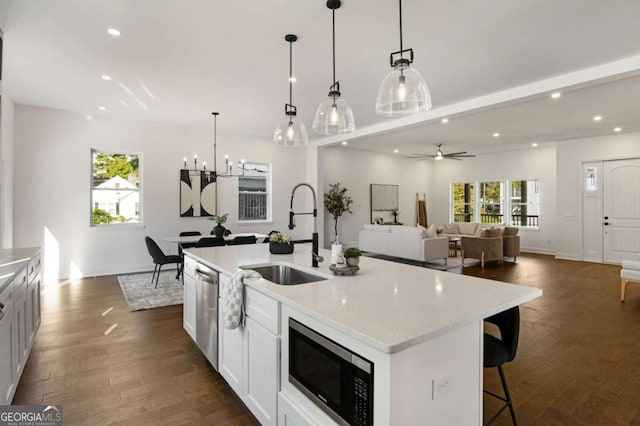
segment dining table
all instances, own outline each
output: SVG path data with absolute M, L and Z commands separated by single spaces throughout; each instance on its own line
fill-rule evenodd
M 214 237 L 211 235 L 197 235 L 193 236 L 173 236 L 163 237 L 163 241 L 168 243 L 187 244 L 194 244 L 198 242 L 201 238 L 208 237 Z M 268 235 L 259 233 L 245 232 L 239 233 L 234 233 L 227 235 L 223 237 L 227 243 L 232 241 L 235 237 L 252 236 L 256 237 L 257 242 L 262 242 Z

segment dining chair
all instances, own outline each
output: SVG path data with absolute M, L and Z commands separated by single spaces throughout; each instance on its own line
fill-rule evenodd
M 515 358 L 518 344 L 520 319 L 519 312 L 519 307 L 517 306 L 492 316 L 485 319 L 486 322 L 496 325 L 500 332 L 500 338 L 494 336 L 488 333 L 484 332 L 484 368 L 493 368 L 497 366 L 504 392 L 505 398 L 487 390 L 484 390 L 485 393 L 502 401 L 505 403 L 495 415 L 485 424 L 489 425 L 508 407 L 510 411 L 513 424 L 517 425 L 516 417 L 507 383 L 503 369 L 503 364 L 511 361 Z
M 183 242 L 178 244 L 178 254 L 184 262 L 183 251 L 183 249 L 191 248 L 196 246 L 196 243 Z M 186 236 L 198 236 L 202 235 L 201 232 L 197 231 L 184 231 L 179 233 L 179 237 Z M 178 278 L 180 274 L 179 270 L 176 278 Z
M 255 236 L 251 235 L 252 236 L 240 236 L 236 237 L 227 244 L 231 245 L 256 244 L 257 240 Z
M 165 255 L 164 253 L 153 239 L 147 236 L 146 235 L 145 241 L 148 251 L 154 262 L 154 274 L 153 272 L 151 283 L 153 283 L 155 278 L 155 288 L 157 288 L 161 267 L 167 264 L 177 264 L 178 272 L 177 279 L 182 272 L 182 258 L 178 255 Z
M 221 246 L 225 246 L 225 242 L 224 238 L 212 237 L 203 237 L 197 242 L 195 246 L 196 248 L 207 247 Z

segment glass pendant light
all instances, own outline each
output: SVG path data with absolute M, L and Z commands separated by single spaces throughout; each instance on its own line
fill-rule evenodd
M 297 36 L 292 34 L 287 34 L 284 39 L 289 43 L 290 51 L 289 60 L 290 58 L 289 81 L 289 103 L 285 105 L 285 116 L 278 124 L 275 130 L 274 135 L 273 142 L 288 147 L 294 147 L 308 144 L 308 137 L 305 126 L 300 120 L 296 118 L 297 113 L 297 109 L 292 103 L 292 85 L 294 81 L 292 71 L 292 43 L 297 41 Z
M 332 26 L 333 48 L 333 84 L 330 86 L 328 96 L 329 98 L 320 103 L 316 113 L 313 125 L 313 130 L 317 133 L 325 135 L 332 135 L 349 133 L 355 131 L 356 127 L 353 112 L 348 103 L 341 97 L 340 84 L 336 79 L 335 72 L 335 10 L 341 6 L 341 0 L 328 0 L 326 4 L 328 8 L 332 10 Z
M 419 114 L 432 108 L 431 98 L 428 87 L 420 72 L 411 67 L 414 57 L 412 49 L 403 49 L 402 18 L 402 0 L 399 0 L 400 44 L 400 51 L 390 53 L 390 64 L 393 70 L 389 72 L 383 81 L 379 89 L 376 102 L 376 111 L 378 115 L 389 117 Z M 405 52 L 410 58 L 404 58 Z M 401 56 L 394 60 L 397 55 Z

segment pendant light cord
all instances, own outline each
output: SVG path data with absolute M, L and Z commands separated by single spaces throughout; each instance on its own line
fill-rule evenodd
M 217 144 L 217 117 L 218 113 L 213 111 L 212 115 L 214 115 L 214 159 L 213 168 L 214 176 L 218 175 L 217 174 Z
M 289 41 L 290 47 L 290 75 L 289 79 L 290 93 L 290 100 L 289 104 L 292 106 L 293 105 L 292 98 L 292 77 L 293 79 L 292 72 L 292 41 Z M 290 115 L 289 116 L 289 124 L 292 124 L 292 119 Z
M 335 57 L 335 9 L 332 9 L 332 41 L 333 61 L 333 82 L 335 86 L 336 80 Z
M 402 21 L 402 0 L 399 0 L 399 19 L 400 39 L 400 55 L 402 59 L 403 57 L 403 40 Z

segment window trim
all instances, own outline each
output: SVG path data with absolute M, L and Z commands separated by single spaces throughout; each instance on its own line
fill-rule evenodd
M 143 169 L 143 153 L 133 151 L 101 149 L 95 148 L 90 148 L 89 175 L 89 228 L 95 228 L 114 227 L 118 228 L 145 227 L 143 218 L 144 216 L 143 189 L 144 186 L 143 181 L 144 176 Z M 93 159 L 94 153 L 105 153 L 137 156 L 138 160 L 138 170 L 139 174 L 138 179 L 139 186 L 136 190 L 139 195 L 138 199 L 139 207 L 139 220 L 135 223 L 120 223 L 118 222 L 102 224 L 97 224 L 93 222 L 94 199 L 93 194 L 94 189 L 93 184 Z M 132 189 L 114 188 L 105 188 L 99 190 L 110 191 L 117 191 L 130 190 Z
M 536 182 L 536 186 L 538 195 L 538 202 L 532 205 L 538 206 L 538 212 L 540 212 L 541 202 L 540 178 L 525 178 L 520 179 L 488 180 L 479 181 L 465 182 L 456 181 L 449 184 L 449 217 L 450 223 L 455 223 L 454 189 L 454 185 L 459 184 L 471 184 L 474 186 L 473 193 L 474 199 L 473 203 L 465 203 L 473 206 L 474 210 L 472 217 L 474 222 L 482 223 L 480 209 L 481 205 L 486 204 L 480 202 L 480 187 L 481 183 L 498 182 L 502 184 L 501 196 L 502 202 L 501 204 L 502 208 L 503 223 L 508 226 L 517 227 L 522 230 L 532 231 L 536 231 L 540 229 L 540 214 L 538 214 L 538 226 L 517 225 L 513 224 L 511 212 L 512 207 L 511 194 L 511 186 L 512 182 L 516 182 L 527 181 Z
M 238 209 L 236 217 L 238 225 L 251 224 L 263 224 L 272 223 L 272 193 L 273 195 L 272 186 L 272 163 L 245 160 L 244 164 L 246 165 L 267 166 L 266 181 L 266 219 L 250 219 L 240 220 L 240 210 Z M 239 186 L 240 180 L 239 176 L 236 189 L 237 201 L 239 207 L 240 194 L 241 194 Z

